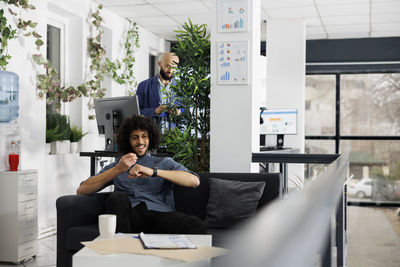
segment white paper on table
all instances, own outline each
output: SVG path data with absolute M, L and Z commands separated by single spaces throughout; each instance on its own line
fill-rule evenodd
M 185 248 L 194 249 L 197 247 L 184 235 L 166 235 L 148 234 L 140 233 L 139 236 L 145 248 L 152 249 L 178 249 Z

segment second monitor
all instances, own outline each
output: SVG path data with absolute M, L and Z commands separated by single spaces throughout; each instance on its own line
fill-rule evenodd
M 276 148 L 283 148 L 284 139 L 284 135 L 297 135 L 297 109 L 288 109 L 266 110 L 266 109 L 261 112 L 260 134 L 261 135 L 277 135 L 277 143 Z
M 134 114 L 140 115 L 139 105 L 137 96 L 125 96 L 121 97 L 113 97 L 98 99 L 94 99 L 95 110 L 99 134 L 105 134 L 105 151 L 117 151 L 116 138 L 117 131 L 119 127 L 125 119 L 130 117 Z

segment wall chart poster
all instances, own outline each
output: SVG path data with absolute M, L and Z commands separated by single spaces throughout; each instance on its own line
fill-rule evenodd
M 247 31 L 248 23 L 248 0 L 219 0 L 219 4 L 218 11 L 219 9 L 218 24 L 218 32 L 234 32 Z
M 247 84 L 248 82 L 247 74 L 248 58 L 248 41 L 225 41 L 221 42 L 218 42 L 218 84 Z

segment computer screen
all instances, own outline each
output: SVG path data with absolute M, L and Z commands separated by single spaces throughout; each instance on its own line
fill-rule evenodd
M 287 135 L 293 135 L 297 134 L 297 109 L 283 109 L 281 110 L 262 110 L 261 117 L 263 122 L 260 126 L 260 134 L 273 135 L 278 135 L 282 134 Z
M 262 107 L 260 117 L 260 145 L 265 145 L 265 135 L 276 135 L 277 139 L 276 148 L 281 149 L 283 148 L 284 139 L 284 135 L 297 135 L 297 109 L 268 110 Z
M 134 114 L 140 115 L 139 105 L 137 96 L 125 96 L 121 97 L 113 97 L 98 99 L 94 99 L 95 111 L 99 134 L 105 134 L 105 151 L 117 151 L 116 138 L 116 134 L 119 127 L 125 119 L 130 117 Z

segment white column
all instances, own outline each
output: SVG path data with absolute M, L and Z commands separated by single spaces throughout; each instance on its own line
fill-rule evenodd
M 266 44 L 267 66 L 267 97 L 266 101 L 268 109 L 277 109 L 296 108 L 298 111 L 298 135 L 286 135 L 284 141 L 284 147 L 300 148 L 300 153 L 304 152 L 305 129 L 304 125 L 305 103 L 305 60 L 306 45 L 305 22 L 301 19 L 293 19 L 291 20 L 275 20 L 267 21 L 267 37 Z M 303 165 L 289 164 L 288 172 L 290 180 L 293 175 L 303 177 L 304 173 Z M 276 136 L 267 136 L 266 141 L 268 145 L 276 145 Z
M 211 140 L 210 145 L 210 171 L 215 172 L 249 172 L 251 171 L 258 172 L 258 164 L 251 163 L 251 157 L 252 151 L 258 151 L 259 145 L 259 95 L 257 90 L 260 88 L 260 77 L 257 66 L 259 61 L 260 49 L 260 11 L 261 9 L 260 0 L 249 0 L 248 27 L 248 31 L 244 32 L 226 33 L 222 33 L 218 32 L 218 1 L 212 1 L 211 42 L 211 115 L 210 136 Z M 248 84 L 242 85 L 222 85 L 217 83 L 217 68 L 218 60 L 217 43 L 220 41 L 248 41 Z
M 302 19 L 294 19 L 292 20 L 278 20 L 267 21 L 267 37 L 266 44 L 267 66 L 267 97 L 266 101 L 268 109 L 273 109 L 298 108 L 298 134 L 285 136 L 285 146 L 299 148 L 304 152 L 304 121 L 305 99 L 305 52 L 306 46 L 305 24 Z M 277 143 L 274 140 L 273 145 Z

